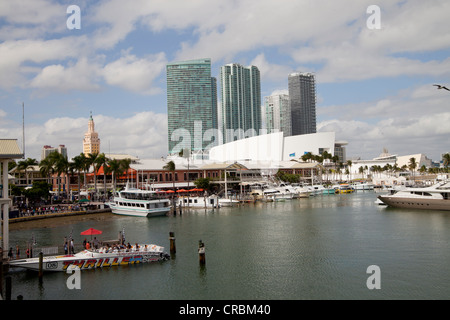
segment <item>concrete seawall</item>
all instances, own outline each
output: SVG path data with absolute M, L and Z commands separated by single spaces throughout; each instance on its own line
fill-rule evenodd
M 52 218 L 63 217 L 86 215 L 111 212 L 111 208 L 107 208 L 103 209 L 90 210 L 82 211 L 75 211 L 56 213 L 42 214 L 40 215 L 26 216 L 15 218 L 8 219 L 10 224 L 21 222 L 32 221 Z

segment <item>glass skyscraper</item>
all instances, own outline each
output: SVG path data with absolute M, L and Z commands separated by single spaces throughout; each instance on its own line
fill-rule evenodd
M 221 87 L 221 97 L 222 109 L 221 107 L 223 142 L 225 143 L 249 137 L 258 135 L 261 128 L 261 99 L 260 76 L 259 70 L 256 66 L 244 67 L 239 64 L 229 64 L 221 67 L 220 71 Z
M 291 129 L 293 135 L 316 133 L 316 100 L 315 77 L 313 73 L 293 73 L 288 76 L 288 87 L 291 112 L 291 120 L 292 124 Z
M 285 94 L 276 94 L 269 96 L 265 97 L 264 102 L 264 116 L 266 121 L 266 125 L 267 133 L 272 133 L 280 131 L 284 133 L 284 136 L 291 136 L 291 127 L 292 123 L 291 118 L 291 112 L 290 107 L 289 96 Z
M 193 152 L 205 150 L 206 146 L 211 146 L 211 140 L 207 141 L 203 141 L 205 131 L 209 129 L 217 129 L 217 96 L 216 79 L 211 76 L 211 59 L 198 59 L 171 63 L 166 65 L 167 81 L 167 99 L 168 121 L 168 136 L 169 154 L 177 153 L 184 149 L 188 149 Z

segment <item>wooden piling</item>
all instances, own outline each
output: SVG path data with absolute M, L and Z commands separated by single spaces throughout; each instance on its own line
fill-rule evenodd
M 43 276 L 43 254 L 42 250 L 39 254 L 39 272 L 38 274 L 39 280 L 41 283 Z
M 175 254 L 176 253 L 176 249 L 175 240 L 174 232 L 169 232 L 170 248 L 170 252 L 171 254 Z
M 203 266 L 206 262 L 205 255 L 205 247 L 203 242 L 201 241 L 203 240 L 199 240 L 199 246 L 198 250 L 199 258 L 199 264 Z

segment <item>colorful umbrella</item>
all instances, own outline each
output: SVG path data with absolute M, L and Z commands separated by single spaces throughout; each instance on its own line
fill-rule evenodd
M 81 235 L 91 235 L 91 239 L 93 234 L 94 235 L 102 234 L 102 231 L 94 229 L 95 228 L 91 228 L 89 229 L 82 232 L 81 231 Z

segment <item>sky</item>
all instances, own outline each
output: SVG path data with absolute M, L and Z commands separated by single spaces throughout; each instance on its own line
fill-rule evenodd
M 230 63 L 257 66 L 261 73 L 262 98 L 276 92 L 287 92 L 287 74 L 294 72 L 312 72 L 316 74 L 318 132 L 335 131 L 337 140 L 347 141 L 347 158 L 373 159 L 385 149 L 400 156 L 421 153 L 438 162 L 443 153 L 450 152 L 450 92 L 432 85 L 441 84 L 450 88 L 450 1 L 446 0 L 370 0 L 251 0 L 108 0 L 102 1 L 0 0 L 0 138 L 15 138 L 22 147 L 22 119 L 25 124 L 25 156 L 39 160 L 42 146 L 66 145 L 70 158 L 82 152 L 82 142 L 91 111 L 101 140 L 101 152 L 129 154 L 141 158 L 159 158 L 167 155 L 166 64 L 175 61 L 205 58 L 212 59 L 212 76 L 218 76 L 220 66 Z M 80 7 L 79 15 L 68 9 L 72 4 Z M 371 9 L 374 4 L 380 12 Z

